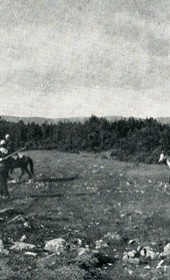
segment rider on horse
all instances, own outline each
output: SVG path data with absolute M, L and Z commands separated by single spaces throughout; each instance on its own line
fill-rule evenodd
M 3 199 L 4 197 L 4 199 L 9 197 L 9 195 L 7 185 L 8 173 L 7 164 L 8 164 L 6 160 L 5 161 L 5 157 L 8 155 L 8 151 L 5 146 L 6 142 L 3 140 L 1 140 L 0 143 L 0 196 L 1 194 Z
M 16 153 L 15 154 L 11 156 L 16 160 L 19 159 L 20 159 L 24 156 L 23 155 L 17 152 L 15 153 L 15 151 L 15 149 L 13 141 L 11 139 L 10 135 L 8 134 L 5 135 L 5 141 L 4 139 L 5 143 L 5 147 L 8 151 L 9 154 L 11 154 Z
M 6 149 L 6 144 L 5 140 L 1 140 L 0 143 L 0 161 L 2 161 L 2 160 L 6 155 L 7 157 L 8 151 L 7 147 Z
M 14 146 L 9 134 L 6 134 L 5 137 L 5 141 L 4 139 L 5 143 L 5 146 L 9 153 L 9 154 L 14 152 Z

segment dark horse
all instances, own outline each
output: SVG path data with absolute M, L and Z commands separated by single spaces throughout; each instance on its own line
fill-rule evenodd
M 12 157 L 9 158 L 7 164 L 9 172 L 9 175 L 11 175 L 13 171 L 13 170 L 18 168 L 21 169 L 21 173 L 19 177 L 19 181 L 20 181 L 22 177 L 26 172 L 28 175 L 30 180 L 31 180 L 34 174 L 34 170 L 33 161 L 30 157 L 24 155 L 22 158 L 17 157 L 16 159 Z
M 13 157 L 9 157 L 9 158 L 5 160 L 0 162 L 0 196 L 1 194 L 3 199 L 9 198 L 9 193 L 7 185 L 7 181 L 9 177 L 10 174 L 12 174 L 13 170 L 17 168 L 20 168 L 21 170 L 21 174 L 19 177 L 19 181 L 20 181 L 22 177 L 26 172 L 28 175 L 30 180 L 31 180 L 34 174 L 33 161 L 30 157 L 24 156 L 21 158 L 17 157 L 15 160 Z

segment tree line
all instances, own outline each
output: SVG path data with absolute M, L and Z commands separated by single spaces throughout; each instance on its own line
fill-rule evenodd
M 42 125 L 37 124 L 33 122 L 26 124 L 22 121 L 15 123 L 6 121 L 1 118 L 0 121 L 0 136 L 2 140 L 4 136 L 7 132 L 11 135 L 15 148 L 25 147 L 28 149 L 57 149 L 61 151 L 77 152 L 81 151 L 96 152 L 100 152 L 106 150 L 112 150 L 112 156 L 116 158 L 116 159 L 130 161 L 152 163 L 157 162 L 160 153 L 162 149 L 168 151 L 170 148 L 170 126 L 158 122 L 152 118 L 141 119 L 129 118 L 128 119 L 124 118 L 111 122 L 104 118 L 100 118 L 93 115 L 83 123 L 79 122 L 64 122 L 60 121 L 58 124 L 44 122 Z

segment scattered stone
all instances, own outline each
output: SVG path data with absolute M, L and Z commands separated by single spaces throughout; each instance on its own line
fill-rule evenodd
M 141 262 L 140 261 L 136 256 L 135 258 L 136 254 L 136 251 L 134 250 L 130 252 L 124 252 L 123 261 L 126 262 L 137 265 Z
M 8 255 L 9 253 L 10 252 L 6 249 L 4 249 L 3 252 L 4 255 Z
M 136 254 L 136 252 L 137 251 L 133 250 L 132 251 L 127 253 L 127 256 L 130 258 L 134 258 Z
M 140 252 L 142 247 L 139 245 L 137 248 L 137 252 Z
M 105 169 L 105 166 L 101 165 L 103 166 L 100 166 L 101 169 Z
M 135 265 L 139 265 L 140 262 L 138 258 L 128 258 L 128 262 Z
M 135 239 L 132 239 L 134 240 L 130 240 L 128 243 L 129 245 L 137 242 L 139 240 Z
M 127 262 L 128 260 L 128 256 L 127 252 L 124 252 L 123 259 L 124 262 Z
M 77 239 L 77 244 L 78 246 L 82 246 L 82 240 L 81 239 Z
M 26 252 L 23 254 L 30 256 L 36 257 L 37 255 L 37 253 L 31 252 Z
M 31 226 L 27 221 L 26 223 L 25 221 L 24 226 L 26 229 L 30 229 L 31 227 Z
M 58 239 L 54 239 L 46 242 L 44 249 L 47 251 L 49 251 L 53 253 L 57 253 L 55 254 L 59 255 L 64 252 L 67 246 L 67 242 L 62 238 L 56 238 Z
M 143 257 L 145 257 L 149 259 L 154 260 L 156 259 L 159 253 L 155 253 L 152 248 L 151 248 L 148 246 L 144 247 L 143 248 L 140 252 L 140 255 Z
M 96 249 L 99 249 L 108 247 L 108 245 L 105 241 L 101 240 L 97 240 L 95 243 L 96 245 Z
M 164 250 L 161 254 L 160 252 L 159 258 L 165 257 L 170 255 L 170 243 L 168 243 L 164 248 Z
M 9 180 L 8 182 L 13 184 L 18 182 L 17 181 L 16 179 L 11 179 L 13 180 Z
M 94 174 L 99 173 L 99 170 L 92 170 L 93 175 Z
M 119 240 L 117 241 L 121 240 L 121 236 L 120 235 L 116 233 L 109 232 L 103 236 L 105 237 L 103 238 L 106 238 L 110 240 Z
M 82 247 L 82 240 L 78 238 L 73 238 L 69 241 L 74 245 L 77 246 Z
M 14 219 L 13 217 L 11 221 L 14 222 L 25 222 L 26 221 L 24 217 L 22 215 L 18 215 L 14 217 Z
M 144 249 L 143 248 L 140 252 L 140 255 L 143 257 L 145 257 L 146 253 Z
M 22 242 L 28 238 L 24 235 L 20 238 L 21 243 Z
M 78 256 L 81 256 L 85 254 L 89 254 L 90 253 L 90 249 L 88 248 L 78 248 L 77 253 L 78 251 Z
M 148 265 L 143 268 L 148 270 L 152 268 Z
M 135 213 L 141 215 L 143 215 L 143 212 L 139 210 L 136 210 Z
M 161 260 L 158 264 L 156 268 L 159 269 L 162 265 L 164 262 L 164 260 Z
M 121 214 L 120 217 L 123 218 L 127 215 L 125 214 Z
M 27 243 L 21 242 L 15 242 L 15 244 L 9 249 L 18 251 L 35 249 L 35 245 Z

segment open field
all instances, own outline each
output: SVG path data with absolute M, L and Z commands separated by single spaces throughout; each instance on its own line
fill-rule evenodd
M 150 279 L 170 279 L 170 253 L 161 257 L 160 253 L 164 251 L 164 247 L 170 242 L 170 187 L 167 182 L 168 178 L 168 168 L 163 165 L 149 165 L 120 162 L 111 159 L 108 152 L 97 154 L 82 153 L 78 154 L 60 153 L 56 151 L 33 151 L 26 154 L 33 158 L 35 167 L 35 181 L 30 184 L 26 183 L 27 178 L 23 177 L 23 182 L 15 184 L 9 183 L 9 189 L 11 196 L 10 201 L 1 201 L 0 212 L 0 226 L 1 238 L 3 243 L 0 249 L 0 279 L 50 279 L 67 280 L 99 279 L 103 280 Z M 47 241 L 58 238 L 62 238 L 67 242 L 61 253 L 45 250 L 44 246 Z M 34 245 L 34 248 L 10 248 L 20 241 Z M 17 177 L 17 172 L 13 175 Z

